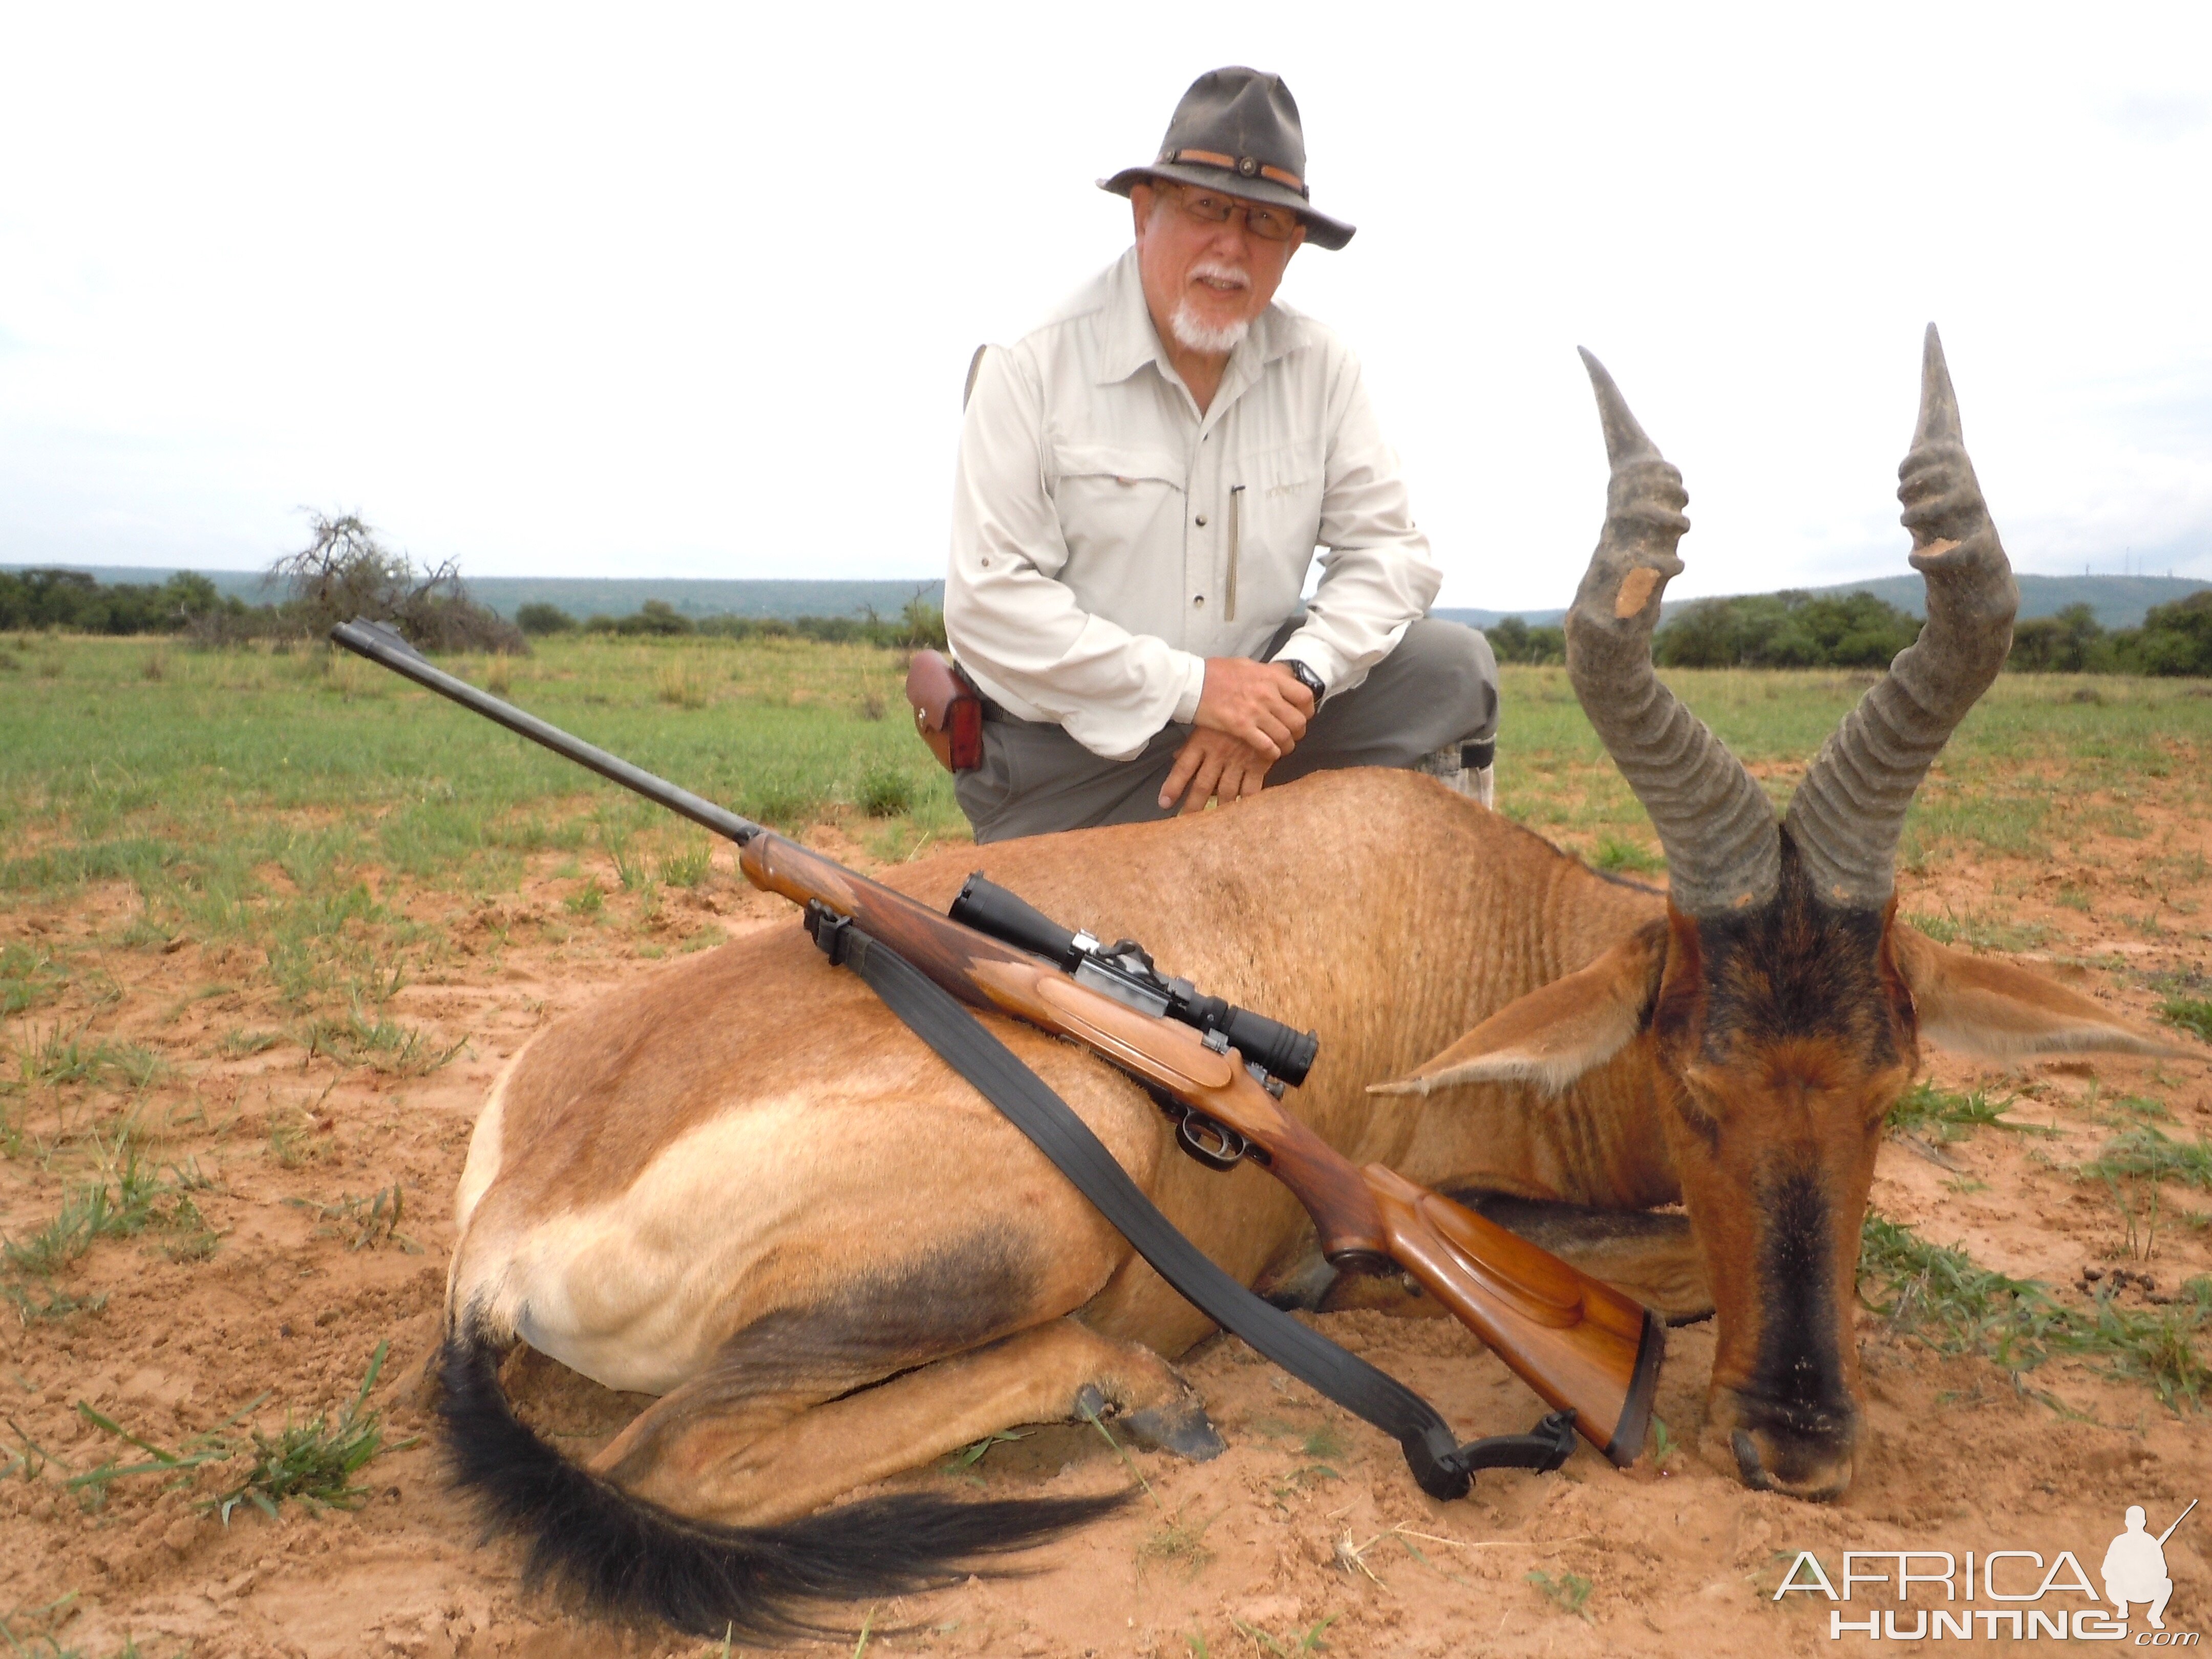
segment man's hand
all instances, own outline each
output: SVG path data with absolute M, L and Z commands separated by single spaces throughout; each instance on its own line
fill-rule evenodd
M 1194 719 L 1197 726 L 1233 738 L 1271 763 L 1286 755 L 1303 737 L 1314 711 L 1314 694 L 1283 665 L 1235 657 L 1206 659 L 1204 683 Z
M 1216 796 L 1224 803 L 1260 793 L 1273 758 L 1225 732 L 1201 728 L 1194 732 L 1179 751 L 1158 799 L 1162 809 L 1173 809 L 1180 798 L 1182 813 L 1200 811 Z

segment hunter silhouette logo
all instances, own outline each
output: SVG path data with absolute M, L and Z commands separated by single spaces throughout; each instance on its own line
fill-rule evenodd
M 2040 1551 L 2009 1548 L 1955 1554 L 1942 1549 L 1847 1550 L 1832 1580 L 1815 1552 L 1799 1551 L 1773 1595 L 1776 1601 L 1794 1592 L 1813 1594 L 1836 1603 L 1853 1602 L 1856 1592 L 1878 1586 L 1894 1595 L 1896 1608 L 1863 1607 L 1863 1618 L 1848 1617 L 1840 1605 L 1829 1609 L 1830 1639 L 1856 1634 L 1878 1641 L 2068 1639 L 2126 1642 L 2130 1607 L 2142 1608 L 2148 1628 L 2131 1634 L 2133 1646 L 2196 1647 L 2201 1639 L 2196 1632 L 2168 1632 L 2163 1616 L 2174 1587 L 2166 1565 L 2164 1546 L 2198 1504 L 2194 1498 L 2164 1531 L 2152 1534 L 2144 1507 L 2132 1504 L 2124 1512 L 2124 1529 L 2112 1540 L 2100 1563 L 2104 1607 L 2081 1559 L 2063 1549 L 2047 1564 Z M 2077 1597 L 2089 1605 L 2073 1605 L 2054 1598 Z
M 2195 1498 L 2165 1531 L 2154 1538 L 2146 1530 L 2146 1512 L 2141 1505 L 2132 1505 L 2125 1511 L 2125 1530 L 2110 1542 L 2100 1571 L 2108 1599 L 2115 1605 L 2115 1618 L 2127 1620 L 2130 1603 L 2146 1603 L 2148 1621 L 2154 1631 L 2165 1629 L 2162 1615 L 2173 1588 L 2166 1566 L 2163 1546 L 2197 1504 Z

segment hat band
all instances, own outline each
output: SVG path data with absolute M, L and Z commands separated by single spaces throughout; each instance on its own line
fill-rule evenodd
M 1167 165 L 1190 162 L 1225 169 L 1248 178 L 1257 177 L 1286 186 L 1305 198 L 1310 194 L 1303 179 L 1287 170 L 1263 163 L 1250 156 L 1237 157 L 1222 153 L 1186 149 L 1161 154 L 1157 165 Z

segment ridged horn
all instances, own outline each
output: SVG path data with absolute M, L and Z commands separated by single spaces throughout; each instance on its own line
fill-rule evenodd
M 1924 340 L 1920 410 L 1911 450 L 1899 469 L 1903 523 L 1914 538 L 1910 562 L 1925 578 L 1927 619 L 1919 635 L 1824 744 L 1790 804 L 1784 823 L 1820 898 L 1838 907 L 1880 908 L 1889 902 L 1903 824 L 1915 792 L 1948 737 L 1999 672 L 2008 653 L 2019 592 L 1963 443 L 1957 402 L 1937 331 L 1931 322 Z
M 1771 898 L 1779 880 L 1779 846 L 1774 813 L 1761 788 L 1718 739 L 1659 680 L 1651 664 L 1651 641 L 1666 582 L 1683 568 L 1675 547 L 1688 527 L 1681 477 L 1645 434 L 1604 368 L 1585 349 L 1582 352 L 1599 405 L 1611 470 L 1605 527 L 1565 622 L 1567 665 L 1580 702 L 1607 750 L 1653 820 L 1668 862 L 1671 902 L 1691 916 L 1736 911 Z

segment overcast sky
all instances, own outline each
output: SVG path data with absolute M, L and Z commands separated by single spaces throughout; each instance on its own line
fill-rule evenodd
M 1174 100 L 1200 70 L 1240 61 L 1282 72 L 1304 111 L 1314 199 L 1361 228 L 1346 252 L 1302 251 L 1282 297 L 1334 325 L 1358 353 L 1458 606 L 1553 606 L 1570 597 L 1603 511 L 1602 449 L 1575 345 L 1601 356 L 1692 493 L 1682 595 L 1809 585 L 1906 569 L 1893 489 L 1912 423 L 1921 326 L 1942 326 L 1975 462 L 2014 563 L 2024 571 L 2137 570 L 2212 578 L 2212 7 L 1188 7 L 270 8 L 44 6 L 0 0 L 0 561 L 253 568 L 301 541 L 301 506 L 360 510 L 398 545 L 478 574 L 900 577 L 941 574 L 961 377 L 975 343 L 1015 338 L 1128 241 L 1128 208 L 1091 181 L 1153 154 Z

